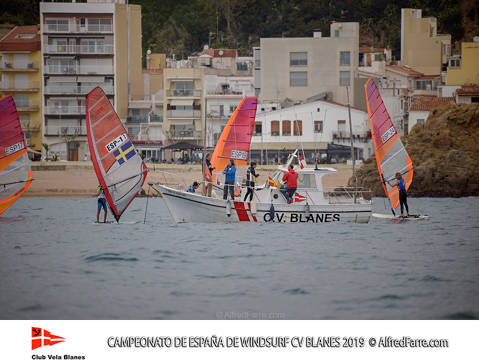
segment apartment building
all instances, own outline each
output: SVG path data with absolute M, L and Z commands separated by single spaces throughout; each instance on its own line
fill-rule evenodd
M 0 98 L 7 95 L 11 95 L 14 97 L 23 132 L 24 132 L 28 147 L 38 152 L 42 152 L 42 109 L 41 92 L 42 88 L 41 77 L 41 50 L 40 29 L 38 25 L 32 26 L 17 26 L 12 29 L 0 39 Z
M 447 69 L 446 85 L 454 85 L 458 86 L 465 85 L 479 84 L 479 37 L 475 37 L 473 42 L 463 42 L 461 45 L 461 55 L 450 59 L 448 68 Z
M 330 26 L 331 37 L 323 37 L 321 32 L 314 32 L 313 38 L 260 38 L 260 48 L 253 48 L 255 87 L 262 103 L 281 102 L 287 99 L 295 101 L 301 101 L 323 93 L 328 95 L 330 99 L 342 103 L 347 103 L 348 99 L 346 87 L 352 86 L 357 73 L 359 54 L 359 22 L 333 22 Z M 355 93 L 351 91 L 350 102 L 354 104 Z
M 411 68 L 426 75 L 439 75 L 446 70 L 447 65 L 451 52 L 451 35 L 447 34 L 437 34 L 437 19 L 433 17 L 422 17 L 422 9 L 415 9 L 405 8 L 401 10 L 401 64 Z
M 205 124 L 204 97 L 204 73 L 203 69 L 193 68 L 166 68 L 163 72 L 164 99 L 163 108 L 163 131 L 165 135 L 165 141 L 169 145 L 181 142 L 185 142 L 200 145 L 204 145 L 204 128 Z
M 131 98 L 142 99 L 144 90 L 141 69 L 141 7 L 137 5 L 126 5 L 124 0 L 112 0 L 101 3 L 91 0 L 86 3 L 40 3 L 40 13 L 43 69 L 42 73 L 44 89 L 42 101 L 44 105 L 43 117 L 44 137 L 50 151 L 57 154 L 59 159 L 76 160 L 89 158 L 89 150 L 87 144 L 85 114 L 85 99 L 87 94 L 97 86 L 102 87 L 121 119 L 125 119 L 128 111 L 128 103 Z
M 348 109 L 346 105 L 330 101 L 321 100 L 300 104 L 274 111 L 257 113 L 255 122 L 255 126 L 251 144 L 251 159 L 266 163 L 284 162 L 290 152 L 299 149 L 305 154 L 308 163 L 314 163 L 316 159 L 331 162 L 340 162 L 351 158 L 350 145 L 351 138 L 350 134 Z M 367 112 L 352 106 L 351 111 L 352 135 L 356 159 L 369 158 L 373 153 L 368 117 Z

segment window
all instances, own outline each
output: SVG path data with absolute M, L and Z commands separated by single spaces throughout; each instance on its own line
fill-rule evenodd
M 46 19 L 45 21 L 46 27 L 48 32 L 68 32 L 69 28 L 69 24 L 68 19 Z
M 221 105 L 220 104 L 219 109 L 220 116 L 224 116 L 224 105 Z
M 344 120 L 338 120 L 338 131 L 345 131 L 346 129 L 346 121 Z
M 260 122 L 255 122 L 254 135 L 257 136 L 262 134 L 262 123 Z
M 104 18 L 100 19 L 96 18 L 89 18 L 88 21 L 88 31 L 91 32 L 111 32 L 112 30 L 112 19 L 108 19 Z
M 334 37 L 340 37 L 340 31 L 339 30 L 335 30 L 334 33 Z
M 282 121 L 282 135 L 285 136 L 290 136 L 291 134 L 291 121 L 289 120 L 286 120 Z
M 471 103 L 479 103 L 479 97 L 471 97 Z
M 314 121 L 314 133 L 322 133 L 323 131 L 323 121 Z
M 98 52 L 102 52 L 100 51 L 103 50 L 104 43 L 104 39 L 81 39 L 81 52 L 84 53 L 93 54 Z
M 423 119 L 417 119 L 417 124 L 424 125 L 425 120 Z
M 245 62 L 238 62 L 236 63 L 237 67 L 237 70 L 248 70 L 248 64 Z
M 452 67 L 460 67 L 461 65 L 461 59 L 459 58 L 453 58 L 449 60 L 449 66 Z
M 290 52 L 290 66 L 306 66 L 308 65 L 307 58 L 307 52 Z
M 280 130 L 279 121 L 271 121 L 271 135 L 274 136 L 279 136 L 280 134 Z
M 307 86 L 307 72 L 290 72 L 290 86 Z
M 349 86 L 350 84 L 350 71 L 340 71 L 340 78 L 339 80 L 340 86 Z
M 233 113 L 235 111 L 236 107 L 235 105 L 230 105 L 229 109 L 230 113 Z
M 174 96 L 192 96 L 194 92 L 194 82 L 190 81 L 177 81 L 179 82 L 174 82 Z
M 435 82 L 432 80 L 417 80 L 416 83 L 416 89 L 423 90 L 435 90 L 436 88 L 436 82 Z
M 350 58 L 350 51 L 340 51 L 340 66 L 349 66 L 351 65 Z
M 302 121 L 300 120 L 296 120 L 293 122 L 294 130 L 294 136 L 302 136 Z
M 25 108 L 29 107 L 29 94 L 16 94 L 14 97 L 15 102 L 16 106 L 21 108 Z
M 15 74 L 14 77 L 14 87 L 18 89 L 24 89 L 29 88 L 29 75 L 27 74 Z

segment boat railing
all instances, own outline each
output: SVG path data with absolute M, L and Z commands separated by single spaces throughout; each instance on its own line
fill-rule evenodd
M 370 189 L 363 188 L 359 187 L 338 187 L 328 190 L 324 190 L 324 198 L 329 201 L 330 204 L 344 204 L 353 202 L 360 203 L 372 203 L 372 193 Z

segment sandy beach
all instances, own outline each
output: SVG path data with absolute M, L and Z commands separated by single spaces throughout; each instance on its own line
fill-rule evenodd
M 32 164 L 33 174 L 34 180 L 24 196 L 35 197 L 87 197 L 95 195 L 98 182 L 91 162 L 37 162 Z M 144 187 L 145 192 L 156 196 L 156 192 L 148 186 L 148 183 L 161 183 L 175 187 L 179 184 L 187 186 L 196 180 L 201 180 L 201 165 L 196 165 L 148 164 L 149 172 Z M 345 186 L 352 173 L 351 166 L 340 164 L 333 165 L 323 165 L 337 169 L 337 173 L 325 176 L 323 179 L 325 189 L 330 189 L 339 186 Z M 268 176 L 272 174 L 276 168 L 275 166 L 265 166 L 256 168 L 260 176 L 259 180 L 261 184 Z

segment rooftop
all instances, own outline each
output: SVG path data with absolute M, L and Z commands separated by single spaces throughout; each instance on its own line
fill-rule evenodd
M 393 65 L 387 65 L 386 68 L 386 70 L 388 70 L 402 73 L 409 76 L 421 77 L 425 75 L 424 74 L 413 70 L 413 69 L 410 68 L 405 66 Z
M 203 49 L 202 55 L 208 55 L 212 57 L 218 58 L 236 58 L 237 56 L 237 50 L 235 49 Z
M 454 101 L 452 97 L 447 97 L 425 96 L 417 96 L 414 100 L 410 107 L 410 111 L 431 111 L 431 110 L 448 104 Z
M 16 26 L 0 39 L 0 50 L 7 51 L 35 51 L 41 49 L 40 30 L 40 25 L 33 25 L 31 26 Z

